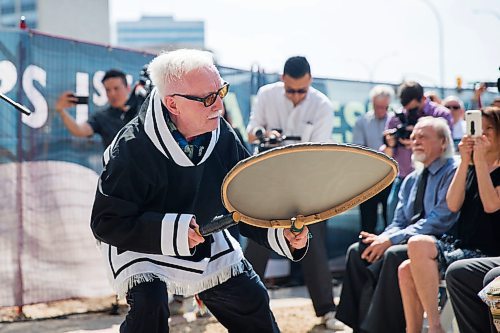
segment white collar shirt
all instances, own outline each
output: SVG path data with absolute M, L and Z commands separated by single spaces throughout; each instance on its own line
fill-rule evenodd
M 277 129 L 282 130 L 282 134 L 288 136 L 301 136 L 301 142 L 331 142 L 334 119 L 333 105 L 329 99 L 322 93 L 313 87 L 309 87 L 306 97 L 296 107 L 286 96 L 283 82 L 278 82 L 262 86 L 258 91 L 247 128 L 248 133 L 259 127 L 263 127 L 267 130 Z

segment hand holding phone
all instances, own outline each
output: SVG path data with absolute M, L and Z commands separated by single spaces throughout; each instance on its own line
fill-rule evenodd
M 75 104 L 88 104 L 89 96 L 84 96 L 76 95 L 72 94 L 74 95 L 70 96 L 76 99 Z
M 466 134 L 472 137 L 478 137 L 482 136 L 482 115 L 480 110 L 469 110 L 465 112 L 466 128 Z

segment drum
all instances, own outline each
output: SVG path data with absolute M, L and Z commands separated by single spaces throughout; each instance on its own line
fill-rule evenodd
M 324 221 L 356 206 L 374 196 L 392 183 L 398 172 L 398 165 L 393 159 L 382 153 L 356 145 L 325 143 L 299 143 L 269 150 L 241 161 L 228 173 L 223 182 L 221 192 L 223 204 L 231 214 L 231 218 L 259 227 L 268 228 L 291 228 L 300 229 L 305 225 Z

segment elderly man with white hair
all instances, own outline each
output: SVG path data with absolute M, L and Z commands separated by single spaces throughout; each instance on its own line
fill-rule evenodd
M 150 75 L 155 88 L 137 116 L 120 131 L 104 154 L 105 167 L 99 180 L 91 220 L 92 231 L 100 243 L 113 285 L 120 295 L 126 295 L 130 310 L 120 329 L 120 333 L 163 333 L 169 331 L 168 292 L 186 296 L 197 294 L 214 316 L 231 332 L 280 332 L 269 306 L 269 297 L 263 284 L 244 257 L 238 242 L 225 230 L 203 237 L 195 232 L 196 227 L 209 223 L 216 216 L 227 213 L 221 201 L 220 188 L 226 174 L 236 163 L 249 155 L 228 124 L 221 116 L 223 109 L 222 100 L 227 94 L 230 85 L 222 80 L 209 52 L 195 50 L 179 50 L 159 55 L 149 65 Z M 304 256 L 308 246 L 308 228 L 295 236 L 289 229 L 261 229 L 242 224 L 240 230 L 242 234 L 290 259 L 297 260 Z
M 401 296 L 398 286 L 398 267 L 404 260 L 408 259 L 406 243 L 410 237 L 421 234 L 439 236 L 448 231 L 457 220 L 458 214 L 450 211 L 446 202 L 446 194 L 457 166 L 453 158 L 454 149 L 449 127 L 443 118 L 421 117 L 415 126 L 410 137 L 413 160 L 419 162 L 415 165 L 416 169 L 403 180 L 399 194 L 399 198 L 394 218 L 391 224 L 379 235 L 361 232 L 360 242 L 352 245 L 348 250 L 346 272 L 336 318 L 353 328 L 354 332 L 383 333 L 396 333 L 405 332 L 405 321 Z

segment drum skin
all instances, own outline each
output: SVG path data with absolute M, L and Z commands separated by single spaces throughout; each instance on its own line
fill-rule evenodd
M 301 225 L 323 221 L 352 208 L 374 196 L 392 183 L 398 172 L 397 163 L 385 154 L 360 146 L 344 144 L 322 143 L 301 143 L 269 150 L 241 161 L 226 175 L 221 190 L 222 201 L 229 212 L 240 212 L 241 221 L 259 227 L 289 228 L 294 217 Z

